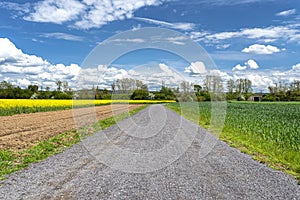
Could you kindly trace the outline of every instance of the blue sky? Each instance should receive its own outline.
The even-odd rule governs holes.
[[[130,30],[137,30],[147,27],[154,27],[167,28],[183,34],[203,47],[211,57],[217,68],[215,72],[222,76],[225,81],[229,79],[246,78],[251,80],[256,91],[262,90],[266,91],[268,85],[272,85],[279,81],[289,82],[295,79],[300,79],[300,1],[290,0],[194,0],[187,1],[173,0],[130,0],[126,1],[68,0],[48,0],[32,1],[21,0],[17,1],[0,1],[0,81],[6,80],[24,87],[30,83],[54,87],[55,80],[59,79],[69,81],[74,87],[79,71],[84,68],[80,65],[88,55],[98,44],[119,33]],[[195,76],[199,71],[200,65],[187,62],[175,55],[146,50],[115,61],[115,65],[106,68],[107,82],[103,83],[103,87],[108,86],[114,79],[130,75],[129,71],[136,66],[147,65],[156,66],[166,73],[166,66],[175,70],[188,80],[202,84],[200,76]],[[141,41],[132,39],[132,43]],[[143,79],[141,75],[135,77]]]

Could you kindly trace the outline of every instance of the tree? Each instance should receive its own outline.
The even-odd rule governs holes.
[[[189,82],[185,81],[184,81],[180,83],[180,86],[184,93],[188,93],[190,90],[191,86]]]
[[[66,81],[62,83],[64,93],[65,91],[66,93],[69,89],[69,86],[67,81]]]
[[[220,76],[211,75],[207,75],[204,82],[205,87],[207,92],[210,93],[218,93],[222,92],[223,88],[222,80]]]
[[[242,94],[244,90],[244,79],[239,79],[237,80],[236,81],[236,93],[238,94]]]
[[[116,85],[114,81],[111,85],[112,92],[115,93],[115,91]]]
[[[202,89],[203,88],[199,85],[195,84],[194,87],[194,92],[198,92],[199,93]]]
[[[144,85],[142,81],[138,80],[137,79],[135,85],[136,83],[136,88],[137,90],[141,89],[143,85]]]
[[[235,87],[235,85],[234,80],[231,79],[227,81],[227,86],[228,92],[229,94],[233,94]]]
[[[135,90],[131,96],[130,99],[137,100],[145,100],[149,99],[149,92],[147,90],[137,89],[139,90]]]
[[[37,93],[38,91],[38,86],[36,85],[28,85],[27,89],[31,91],[33,93]]]
[[[236,80],[236,84],[235,86],[237,95],[238,94],[247,94],[251,92],[252,92],[252,82],[248,79],[241,79],[243,78]]]
[[[174,93],[171,88],[165,87],[167,86],[162,86],[162,87],[159,92],[156,92],[154,98],[158,100],[176,100],[176,97]]]
[[[57,91],[60,92],[61,91],[62,81],[58,80],[56,82],[57,87]]]

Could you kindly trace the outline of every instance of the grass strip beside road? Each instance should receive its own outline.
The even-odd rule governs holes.
[[[298,179],[300,184],[300,155],[299,151],[300,147],[300,103],[245,103],[233,102],[227,104],[226,116],[223,130],[219,138],[227,143],[243,152],[253,156],[254,159],[266,164],[273,169],[285,171]],[[179,114],[185,114],[184,117],[201,125],[205,128],[210,128],[211,112],[211,106],[210,102],[200,102],[197,109],[192,107],[198,104],[178,103],[171,103],[166,106]],[[194,120],[196,119],[201,119],[198,121]]]
[[[67,148],[79,142],[84,138],[97,132],[103,130],[132,115],[147,107],[149,105],[145,105],[127,112],[101,120],[94,124],[89,126],[82,127],[77,130],[73,130],[69,131],[56,135],[48,140],[37,143],[37,145],[31,147],[21,152],[12,151],[7,149],[0,150],[0,180],[5,179],[7,175],[19,170],[23,169],[29,166],[29,164],[41,161],[52,155],[62,152]]]

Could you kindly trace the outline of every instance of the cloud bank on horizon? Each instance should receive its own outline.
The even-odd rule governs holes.
[[[246,78],[252,81],[255,90],[266,90],[268,86],[272,86],[279,81],[291,82],[297,79],[300,72],[300,63],[293,65],[290,70],[284,71],[274,71],[272,77],[268,76],[268,71],[258,73],[259,66],[254,60],[250,59],[244,63],[244,66],[238,64],[232,68],[232,72],[223,71],[219,70],[207,71],[205,64],[200,61],[192,63],[188,66],[186,66],[183,73],[179,73],[174,70],[174,66],[169,66],[164,63],[157,63],[153,68],[153,64],[147,68],[147,64],[137,68],[126,69],[103,65],[99,65],[98,68],[82,68],[76,64],[71,64],[67,66],[63,64],[52,64],[40,57],[33,55],[26,54],[15,46],[8,38],[0,38],[0,52],[0,70],[1,74],[0,78],[13,84],[18,85],[24,88],[31,84],[36,84],[43,88],[49,87],[53,89],[56,87],[55,82],[58,80],[65,81],[69,81],[71,87],[75,89],[84,88],[89,88],[96,84],[103,88],[110,89],[112,83],[118,79],[127,78],[132,78],[137,80],[141,80],[152,89],[156,90],[160,89],[161,82],[164,81],[169,87],[177,87],[182,81],[188,81],[202,85],[204,80],[205,76],[210,74],[222,77],[225,89],[226,82],[230,79],[236,80],[240,78]],[[159,72],[155,71],[155,67],[159,68]]]
[[[291,0],[283,1],[267,0],[243,0],[239,1],[229,0],[194,0],[188,1],[166,0],[130,0],[125,2],[120,0],[105,1],[91,0],[71,0],[67,1],[59,0],[37,0],[24,3],[6,1],[0,2],[0,17],[4,19],[0,27],[1,32],[0,39],[0,81],[5,80],[24,87],[29,84],[35,84],[54,87],[57,79],[68,81],[75,87],[79,72],[85,69],[81,68],[79,63],[94,46],[117,33],[130,29],[134,30],[150,26],[169,28],[180,32],[188,36],[206,49],[213,59],[218,67],[215,73],[223,77],[224,81],[230,79],[247,78],[252,81],[256,91],[262,90],[267,91],[268,86],[280,81],[287,82],[300,79],[299,75],[300,69],[299,51],[300,43],[300,29],[299,16],[300,5]],[[113,80],[128,76],[142,79],[141,74],[125,65],[121,67],[106,67],[105,77],[101,83],[101,87],[108,87]],[[183,67],[180,72],[188,80],[201,83],[201,78],[207,73],[201,59]],[[156,62],[157,67],[165,73],[168,72],[172,74],[172,69],[177,67],[162,60]],[[121,44],[143,43],[143,38],[135,38],[117,42]],[[184,44],[184,40],[180,38],[168,38],[169,42],[179,46]],[[151,85],[159,81],[157,77],[166,78],[165,74],[157,73],[155,78],[146,81]],[[173,74],[172,84],[181,79]],[[93,69],[85,71],[92,76]],[[53,47],[54,42],[60,51]],[[130,66],[136,61],[132,60]]]

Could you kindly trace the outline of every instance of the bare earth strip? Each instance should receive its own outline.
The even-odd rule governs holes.
[[[21,150],[35,144],[39,141],[45,140],[55,135],[66,131],[73,130],[81,126],[88,125],[96,122],[95,116],[97,116],[97,120],[101,120],[112,116],[118,114],[134,109],[141,106],[136,104],[115,104],[109,105],[96,107],[82,108],[71,110],[67,110],[46,112],[42,112],[9,116],[0,116],[0,149],[5,149],[7,148],[17,150]],[[74,115],[77,117],[74,123]]]
[[[300,199],[300,187],[295,179],[285,173],[273,170],[228,145],[214,137],[203,128],[181,117],[174,112],[165,108],[161,105],[152,105],[119,123],[89,137],[61,153],[50,157],[39,163],[34,163],[26,169],[12,174],[5,180],[0,183],[0,199],[113,199],[142,199],[177,199],[181,200],[188,199],[244,199],[255,200],[266,199],[287,200]],[[205,138],[211,138],[211,142],[206,142]],[[178,148],[165,148],[173,146]],[[195,130],[195,135],[190,134]],[[185,149],[186,144],[189,148]],[[172,162],[168,162],[171,158]]]

